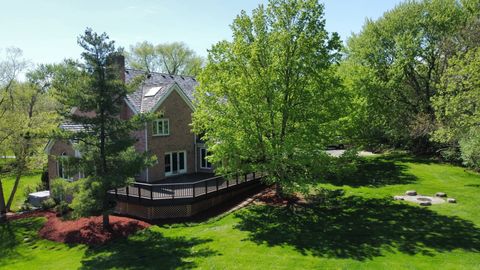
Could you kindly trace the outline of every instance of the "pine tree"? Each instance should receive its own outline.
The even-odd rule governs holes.
[[[82,130],[75,132],[64,133],[65,137],[75,142],[82,156],[75,160],[77,169],[82,171],[86,176],[81,185],[81,192],[75,195],[72,205],[74,212],[79,216],[85,216],[95,214],[103,214],[103,228],[109,228],[109,215],[114,205],[108,195],[108,191],[118,187],[122,187],[133,181],[134,176],[151,164],[153,160],[148,153],[137,152],[134,148],[135,139],[133,134],[147,119],[148,115],[138,115],[127,120],[120,118],[120,113],[123,102],[129,92],[134,90],[138,84],[125,85],[121,73],[123,62],[117,60],[123,58],[120,51],[115,48],[114,41],[110,41],[106,33],[98,34],[87,28],[84,34],[78,38],[78,43],[85,50],[81,55],[84,63],[77,65],[77,73],[74,68],[63,74],[68,74],[66,81],[64,76],[61,84],[57,85],[59,100],[64,106],[63,116],[67,122],[75,123],[83,126]],[[70,108],[75,108],[77,113],[69,113]]]

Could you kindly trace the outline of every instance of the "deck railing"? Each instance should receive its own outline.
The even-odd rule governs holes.
[[[153,184],[136,182],[130,186],[115,189],[109,192],[111,195],[126,197],[127,199],[132,198],[152,200],[185,199],[193,199],[223,190],[239,186],[252,181],[258,180],[265,175],[262,173],[255,172],[241,175],[239,174],[224,176],[217,176],[193,182],[181,183],[177,183]]]

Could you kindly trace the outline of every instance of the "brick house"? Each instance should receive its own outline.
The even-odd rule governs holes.
[[[139,174],[132,185],[110,191],[111,195],[116,202],[114,211],[119,214],[148,219],[175,218],[186,218],[223,203],[250,190],[261,186],[260,180],[263,174],[258,173],[236,174],[224,176],[215,176],[213,167],[206,159],[207,151],[206,146],[200,138],[191,131],[194,91],[198,83],[193,77],[158,73],[147,73],[143,71],[131,69],[122,69],[122,77],[127,83],[138,76],[144,76],[144,81],[135,92],[127,96],[123,103],[119,118],[128,119],[138,113],[155,112],[159,116],[156,120],[145,124],[144,128],[135,132],[136,141],[135,148],[139,151],[149,151],[157,157],[157,163]],[[85,177],[81,172],[70,174],[61,156],[81,156],[80,152],[74,149],[75,142],[69,141],[51,140],[46,146],[45,151],[48,155],[48,171],[49,179],[62,178],[70,181]],[[83,129],[79,124],[63,123],[60,128],[72,131]],[[71,113],[83,113],[73,108]],[[122,57],[120,66],[124,67],[124,61]]]
[[[149,151],[157,157],[157,163],[140,174],[135,180],[146,183],[161,182],[167,178],[184,174],[202,173],[213,173],[213,169],[210,163],[205,159],[207,151],[202,141],[191,131],[192,113],[194,109],[192,101],[195,88],[198,84],[194,77],[156,73],[147,74],[143,71],[130,69],[125,69],[123,78],[127,83],[138,76],[144,76],[145,80],[139,88],[125,99],[120,115],[122,119],[127,119],[138,113],[157,112],[160,117],[151,123],[146,123],[144,129],[135,132],[137,140],[135,148],[141,151]],[[45,150],[48,155],[48,169],[49,179],[61,178],[70,179],[77,179],[84,176],[80,173],[68,175],[60,156],[80,156],[79,152],[74,149],[74,142],[53,140],[48,143]],[[83,127],[73,124],[62,124],[60,128],[74,131]],[[74,108],[72,113],[76,113]]]

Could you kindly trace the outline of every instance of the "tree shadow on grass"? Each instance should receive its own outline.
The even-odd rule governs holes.
[[[109,269],[113,268],[132,269],[190,269],[196,266],[193,258],[200,257],[206,257],[216,255],[216,252],[208,248],[196,248],[196,246],[212,241],[208,239],[189,238],[183,237],[165,237],[159,232],[153,230],[147,229],[130,237],[117,240],[103,246],[92,247],[88,249],[85,256],[82,261],[82,269]]]
[[[388,160],[380,158],[363,158],[358,160],[356,168],[353,172],[342,173],[340,168],[339,173],[326,177],[326,182],[339,186],[346,185],[354,187],[367,186],[378,187],[387,185],[404,184],[414,183],[418,178],[414,175],[406,172],[407,170],[407,166],[395,163],[395,160]]]
[[[4,224],[0,224],[0,258],[4,258],[12,256],[16,256],[18,254],[15,250],[16,247],[21,243],[19,238],[15,234],[14,227],[9,223],[2,223]]]
[[[23,243],[27,245],[34,245],[35,240],[38,239],[37,231],[43,226],[44,219],[40,218],[25,218],[0,224],[0,258],[6,259],[9,258],[18,258],[24,256],[17,251],[17,247]]]
[[[472,222],[455,217],[443,216],[425,208],[392,202],[386,199],[368,199],[356,196],[345,197],[341,191],[333,191],[325,198],[307,206],[296,208],[265,206],[254,206],[236,214],[240,219],[237,229],[249,232],[249,239],[259,244],[266,244],[270,246],[290,245],[303,254],[310,254],[321,257],[348,258],[362,261],[383,255],[383,251],[397,251],[412,255],[416,254],[433,255],[433,251],[444,252],[459,249],[474,252],[480,252],[480,230]]]
[[[414,155],[406,153],[391,153],[386,155],[382,156],[383,159],[390,161],[394,161],[408,163],[427,164],[442,164],[441,160],[437,157],[430,155]]]

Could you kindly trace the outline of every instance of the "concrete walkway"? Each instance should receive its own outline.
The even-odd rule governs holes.
[[[330,155],[334,157],[338,157],[342,155],[346,150],[327,150],[326,152]],[[367,151],[361,151],[357,154],[360,156],[370,156],[375,155],[374,153]]]

